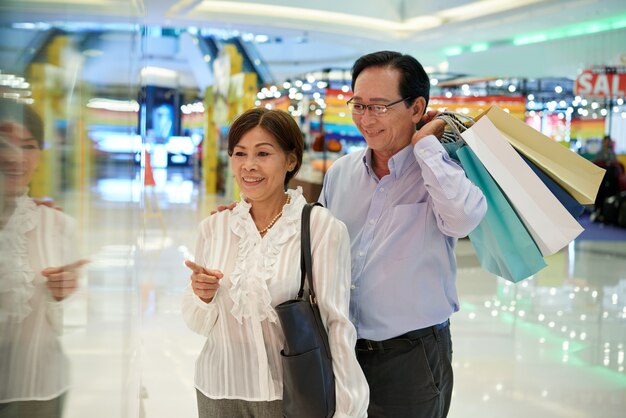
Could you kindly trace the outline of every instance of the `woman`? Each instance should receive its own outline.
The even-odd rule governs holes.
[[[306,202],[300,190],[285,190],[289,180],[296,174],[302,162],[303,143],[301,133],[296,123],[287,113],[257,108],[245,112],[233,123],[228,136],[228,149],[235,179],[240,187],[242,198],[233,210],[220,212],[207,218],[201,223],[195,263],[187,260],[186,264],[192,271],[190,285],[183,302],[184,319],[192,330],[208,338],[197,362],[195,380],[199,417],[281,417],[282,377],[280,353],[283,343],[283,336],[274,307],[296,295],[300,285],[300,221],[302,209]],[[348,317],[350,275],[349,240],[346,227],[323,208],[315,208],[311,217],[311,233],[314,283],[321,312],[329,337],[336,383],[336,417],[366,417],[369,390],[354,353],[356,332]]]
[[[0,354],[0,418],[18,418],[61,417],[65,395],[69,387],[68,363],[57,337],[61,327],[62,301],[75,290],[78,276],[77,269],[86,262],[84,260],[69,264],[73,221],[61,212],[42,205],[38,206],[27,194],[28,186],[39,163],[43,138],[43,127],[40,119],[30,107],[2,99],[0,103]]]

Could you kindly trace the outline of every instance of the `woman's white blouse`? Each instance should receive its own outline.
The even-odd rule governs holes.
[[[270,401],[282,398],[282,370],[280,353],[284,338],[274,307],[283,302],[296,296],[300,283],[300,234],[301,212],[306,201],[299,190],[288,190],[292,202],[285,206],[282,216],[265,236],[261,237],[249,213],[250,205],[243,200],[231,211],[224,211],[208,217],[201,223],[196,251],[196,263],[210,269],[217,269],[224,273],[219,289],[211,303],[205,303],[194,294],[189,285],[183,300],[183,317],[192,330],[208,338],[196,363],[195,387],[211,399],[239,399],[251,401]],[[336,384],[336,417],[365,417],[369,402],[369,388],[355,356],[356,330],[348,318],[350,275],[349,239],[345,225],[336,219],[325,208],[314,208],[311,215],[311,238],[314,284],[322,318],[328,332]]]
[[[55,302],[46,285],[46,280],[39,272],[45,268],[67,264],[73,257],[69,250],[75,224],[73,220],[59,211],[43,206],[37,206],[27,195],[17,199],[15,212],[0,232],[0,403],[25,400],[47,400],[58,396],[69,389],[69,364],[57,337],[62,327],[62,302]]]

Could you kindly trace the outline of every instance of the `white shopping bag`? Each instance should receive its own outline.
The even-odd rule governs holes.
[[[582,227],[570,214],[524,161],[499,130],[487,116],[483,116],[470,128],[461,134],[463,138],[486,168],[502,190],[523,222],[544,256],[551,255],[557,252],[573,240],[583,231]]]
[[[485,112],[478,116],[476,120],[485,116],[489,117],[491,121],[500,131],[513,147],[523,154],[550,177],[579,202],[583,204],[593,204],[604,176],[605,170],[551,139],[503,110],[494,104]]]

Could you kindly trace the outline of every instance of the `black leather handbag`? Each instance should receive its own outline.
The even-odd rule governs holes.
[[[301,285],[296,299],[286,301],[276,306],[276,311],[284,333],[285,343],[281,352],[283,369],[283,416],[289,418],[315,418],[332,417],[335,410],[335,382],[332,365],[332,360],[327,333],[321,319],[319,308],[316,302],[312,276],[312,263],[310,239],[310,214],[313,207],[320,204],[305,204],[302,212],[301,231]],[[308,277],[309,297],[304,299],[304,289],[305,277]]]

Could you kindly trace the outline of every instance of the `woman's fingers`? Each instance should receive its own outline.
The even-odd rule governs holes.
[[[89,260],[82,259],[63,266],[55,267],[49,267],[43,270],[42,270],[41,274],[47,277],[52,274],[56,274],[61,273],[67,271],[74,271],[85,265],[89,263]]]
[[[78,275],[75,271],[63,271],[65,272],[49,274],[46,276],[47,282],[46,284],[52,295],[55,300],[60,301],[75,291],[77,287]]]
[[[52,295],[55,300],[60,301],[75,291],[78,286],[78,270],[90,261],[82,259],[72,263],[58,267],[49,267],[41,271],[41,273],[47,280],[46,284]]]
[[[208,269],[194,262],[189,260],[185,260],[185,265],[193,272],[192,277],[195,275],[203,275],[214,276],[220,279],[223,277],[223,273],[220,270]]]
[[[219,286],[219,281],[220,279],[215,276],[205,275],[199,274],[201,275],[192,275],[192,278],[191,278],[193,286],[199,289],[204,289],[202,290],[211,289],[217,289]]]
[[[195,294],[201,299],[208,304],[212,300],[216,293],[219,288],[219,282],[216,278],[214,283],[209,283],[197,280],[192,279],[192,289]]]
[[[204,268],[201,266],[190,260],[185,260],[184,263],[186,267],[187,267],[195,273],[200,273],[202,272]]]
[[[196,263],[186,259],[185,264],[192,272],[191,277],[190,275],[192,289],[197,296],[207,303],[211,301],[219,287],[219,282],[223,276],[222,271],[216,270],[208,269]]]

